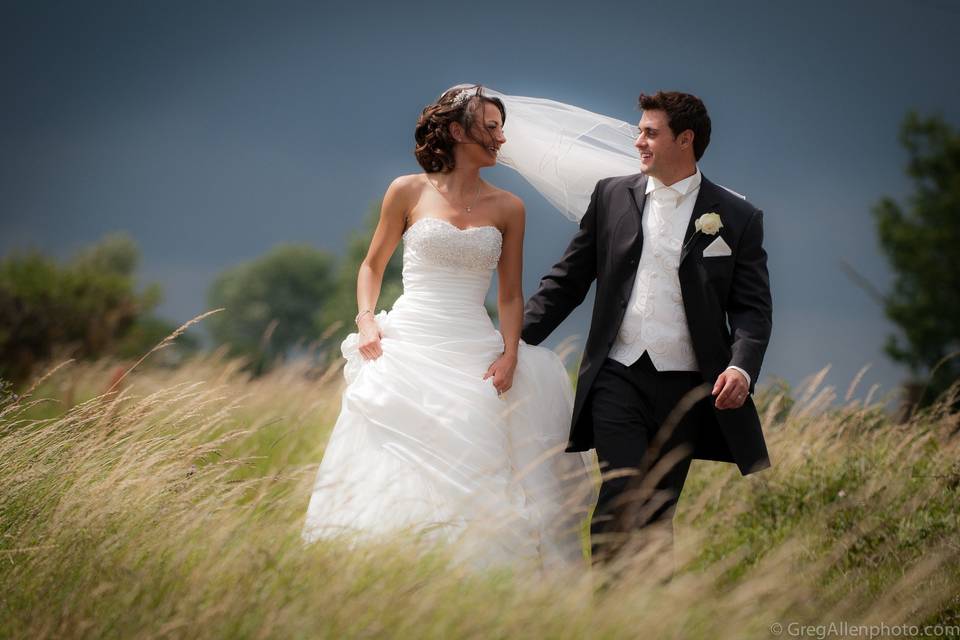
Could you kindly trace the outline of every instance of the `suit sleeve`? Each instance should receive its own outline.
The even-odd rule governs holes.
[[[541,279],[538,289],[525,306],[523,330],[521,336],[526,343],[536,345],[543,341],[584,299],[597,273],[596,242],[597,210],[603,180],[596,185],[578,231],[571,240],[561,260]]]
[[[763,213],[758,210],[753,214],[741,238],[727,306],[727,313],[732,335],[732,356],[729,365],[741,368],[748,372],[751,382],[750,386],[752,392],[758,378],[763,358],[769,341],[772,328],[772,303],[767,265],[767,255],[763,247]]]

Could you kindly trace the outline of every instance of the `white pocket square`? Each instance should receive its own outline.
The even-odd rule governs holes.
[[[732,250],[723,239],[723,238],[719,236],[705,248],[703,252],[703,257],[720,257],[729,256],[732,254]]]

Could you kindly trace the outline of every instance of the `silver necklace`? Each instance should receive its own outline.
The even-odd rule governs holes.
[[[474,206],[475,206],[478,199],[482,183],[483,182],[478,182],[478,186],[473,200],[470,205],[465,205],[464,208],[467,213],[471,213]],[[428,177],[428,181],[441,196],[449,202],[449,198],[441,191],[437,185],[435,185]]]

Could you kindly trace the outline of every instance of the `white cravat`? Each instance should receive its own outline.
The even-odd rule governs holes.
[[[657,371],[696,371],[698,368],[683,304],[678,275],[680,253],[685,235],[699,190],[702,177],[698,168],[694,174],[669,186],[652,177],[648,177],[642,223],[644,236],[641,257],[625,315],[609,357],[627,366],[637,361],[647,351]],[[749,386],[751,377],[743,369],[730,365],[743,375]]]

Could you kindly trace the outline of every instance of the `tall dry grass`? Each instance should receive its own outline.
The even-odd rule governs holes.
[[[337,370],[318,372],[293,364],[254,380],[244,374],[240,363],[212,353],[174,369],[136,369],[121,379],[117,363],[68,364],[42,381],[28,396],[3,400],[0,417],[0,636],[15,638],[407,638],[769,638],[775,622],[787,638],[797,624],[960,625],[960,462],[958,416],[940,407],[895,425],[878,402],[836,398],[817,375],[792,395],[769,388],[761,399],[774,468],[743,478],[732,465],[695,461],[676,516],[675,574],[663,555],[649,548],[614,570],[543,578],[503,570],[477,574],[448,561],[442,550],[418,556],[403,542],[358,548],[323,542],[303,548],[299,536],[313,476],[338,408],[341,379]]]

